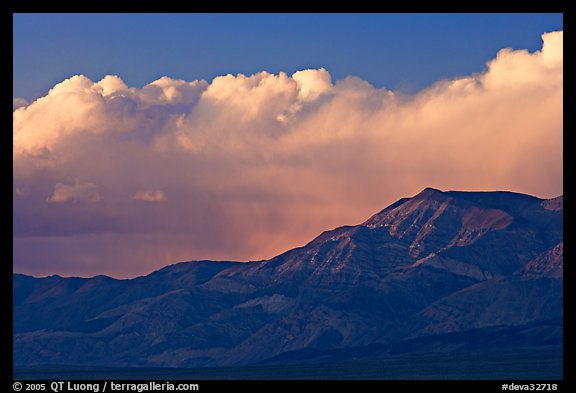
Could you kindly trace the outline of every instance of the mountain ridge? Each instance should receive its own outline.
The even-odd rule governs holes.
[[[510,192],[479,192],[443,191],[428,188],[411,198],[402,198],[356,226],[343,226],[324,232],[305,245],[285,252],[269,260],[246,262],[218,261],[197,261],[172,264],[144,276],[121,280],[99,275],[93,278],[33,277],[14,273],[14,362],[21,365],[74,363],[80,365],[199,367],[254,364],[295,351],[345,350],[374,344],[394,347],[407,340],[432,338],[442,334],[476,337],[482,329],[491,338],[496,326],[541,326],[528,331],[549,330],[552,335],[545,340],[519,330],[526,346],[562,341],[562,329],[546,327],[546,321],[562,318],[563,222],[563,196],[547,200]]]

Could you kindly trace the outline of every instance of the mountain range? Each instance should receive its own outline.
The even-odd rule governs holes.
[[[563,196],[546,200],[518,193],[442,191],[429,187],[413,197],[400,199],[359,225],[340,227],[323,233],[303,247],[296,248],[268,260],[252,262],[197,261],[174,264],[139,278],[121,280],[103,276],[84,278],[52,276],[42,278],[13,274],[13,357],[15,365],[69,365],[123,367],[211,367],[344,360],[408,353],[441,353],[484,349],[561,348],[563,341]]]

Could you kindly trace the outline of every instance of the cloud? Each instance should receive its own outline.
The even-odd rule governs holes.
[[[84,202],[92,203],[100,201],[101,199],[98,188],[94,183],[75,183],[70,185],[61,183],[56,183],[52,195],[45,200],[50,203]],[[17,194],[21,194],[18,188],[16,190]]]
[[[128,91],[128,86],[116,75],[107,75],[93,87],[97,88],[96,89],[100,88],[101,94],[104,96],[109,96],[116,93],[119,94]]]
[[[323,94],[330,91],[332,87],[331,76],[324,68],[318,70],[310,69],[295,72],[292,76],[292,79],[296,82],[298,89],[298,98],[304,101],[313,101]]]
[[[13,113],[14,245],[15,269],[31,273],[56,269],[53,273],[138,275],[174,261],[207,258],[245,260],[267,258],[292,247],[304,244],[319,232],[344,224],[356,224],[399,198],[412,195],[428,186],[444,189],[517,191],[550,198],[562,193],[563,162],[563,32],[544,33],[541,51],[502,49],[481,73],[442,81],[412,96],[376,87],[354,76],[334,81],[326,69],[274,74],[264,71],[251,75],[223,75],[208,81],[186,81],[163,77],[141,88],[128,87],[119,76],[107,76],[97,83],[82,75],[69,78],[32,103],[18,102]],[[91,179],[81,183],[69,179]]]
[[[163,191],[159,190],[147,190],[145,191],[140,191],[135,194],[132,198],[132,199],[147,202],[163,202],[167,200],[165,195]]]
[[[13,98],[13,111],[21,107],[24,107],[28,105],[29,104],[28,101],[22,98]]]

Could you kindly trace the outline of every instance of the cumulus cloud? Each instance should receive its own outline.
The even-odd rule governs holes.
[[[103,96],[109,96],[115,93],[124,92],[128,90],[128,86],[123,82],[121,78],[116,75],[107,75],[93,87],[98,90],[98,88]]]
[[[45,200],[50,203],[82,202],[94,203],[100,201],[101,199],[98,188],[94,183],[77,183],[71,184],[56,183],[52,195]],[[21,195],[21,191],[17,188],[16,193]]]
[[[324,68],[318,70],[310,69],[295,72],[292,76],[292,79],[296,82],[298,89],[298,97],[303,101],[313,101],[323,94],[330,91],[332,87],[331,76]]]
[[[413,195],[428,186],[444,189],[517,191],[550,198],[562,194],[563,70],[563,32],[544,33],[541,51],[502,49],[482,73],[442,81],[412,96],[376,87],[353,76],[334,82],[326,69],[274,74],[264,71],[251,75],[224,75],[208,81],[186,81],[163,77],[141,88],[128,87],[119,76],[107,76],[97,83],[82,75],[69,78],[32,103],[13,100],[14,224],[14,264],[17,271],[89,275],[101,273],[124,276],[138,275],[175,261],[207,258],[245,260],[267,258],[289,248],[304,244],[319,232],[343,224],[357,224],[400,197]],[[72,182],[68,179],[91,179],[83,182]]]

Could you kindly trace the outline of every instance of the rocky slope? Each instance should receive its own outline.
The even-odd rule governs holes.
[[[101,276],[88,279],[58,277],[36,278],[14,274],[14,362],[21,365],[50,364],[193,367],[250,364],[305,353],[308,358],[330,351],[344,357],[366,347],[376,346],[379,355],[401,351],[443,351],[502,346],[524,347],[557,346],[562,345],[563,197],[547,200],[509,192],[444,192],[429,188],[411,198],[403,198],[357,226],[347,226],[324,232],[310,243],[266,261],[245,263],[200,261],[175,264],[143,277],[123,281]]]

